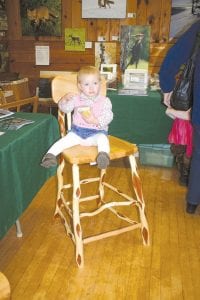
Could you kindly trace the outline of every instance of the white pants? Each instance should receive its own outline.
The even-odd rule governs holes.
[[[109,153],[110,151],[110,147],[108,138],[105,134],[99,133],[85,139],[82,138],[73,132],[69,132],[68,134],[59,140],[51,146],[47,153],[50,153],[56,156],[63,152],[66,149],[76,145],[91,146],[97,146],[99,152],[103,151],[104,152]]]

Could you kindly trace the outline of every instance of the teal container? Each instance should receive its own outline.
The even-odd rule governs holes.
[[[139,151],[139,156],[140,164],[143,165],[155,166],[166,167],[172,167],[174,163],[174,157],[170,149],[170,144],[140,144],[138,145]]]

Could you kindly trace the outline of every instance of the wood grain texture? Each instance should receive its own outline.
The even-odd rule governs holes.
[[[64,32],[65,28],[77,28],[81,27],[86,29],[86,40],[95,42],[100,37],[104,37],[106,42],[112,42],[112,36],[120,36],[120,25],[151,25],[151,43],[158,46],[162,45],[168,50],[168,44],[171,9],[171,0],[152,0],[148,1],[142,0],[127,0],[127,13],[135,13],[135,18],[115,19],[81,19],[81,0],[62,0],[62,37],[33,37],[21,35],[21,26],[19,0],[7,0],[6,5],[8,20],[8,33],[9,55],[9,67],[10,71],[19,73],[30,78],[39,78],[39,70],[56,70],[77,71],[81,66],[95,64],[94,42],[92,49],[88,49],[84,52],[72,52],[64,50]],[[50,66],[35,66],[35,43],[41,44],[46,43],[50,46]],[[158,72],[163,58],[162,52],[156,52],[154,58],[150,57],[149,73]],[[119,54],[117,57],[117,63],[119,66],[120,43],[117,43],[117,51]]]
[[[72,299],[96,299],[100,300],[131,299],[155,300],[172,299],[182,300],[187,299],[200,299],[199,279],[200,275],[200,260],[199,247],[200,233],[199,229],[200,223],[200,210],[197,211],[197,215],[189,215],[185,213],[185,200],[187,189],[178,184],[178,174],[175,168],[158,168],[139,166],[139,173],[143,183],[143,189],[147,210],[147,215],[150,231],[151,243],[150,247],[143,247],[140,235],[132,232],[100,241],[94,242],[85,246],[85,267],[81,270],[77,268],[74,262],[74,248],[69,238],[67,238],[63,226],[58,219],[53,219],[56,194],[56,177],[49,179],[33,200],[31,204],[20,219],[23,231],[23,239],[17,239],[14,225],[0,243],[0,268],[10,282],[12,299],[16,300],[27,299],[57,300]],[[99,230],[116,223],[116,218],[106,214],[96,220],[90,219],[85,219],[84,229],[91,233],[94,229]],[[118,183],[128,190],[129,186],[126,176],[126,171],[123,167],[123,163],[118,162],[114,167],[109,168],[108,173],[114,185]],[[88,168],[82,168],[81,177],[88,172]],[[95,177],[96,171],[95,167],[92,172]],[[82,192],[85,193],[87,189],[86,185]]]

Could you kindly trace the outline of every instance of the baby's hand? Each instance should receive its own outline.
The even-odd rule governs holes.
[[[98,120],[93,114],[91,111],[87,112],[89,111],[86,111],[82,112],[82,117],[86,123],[87,122],[88,124],[92,124],[97,125],[99,124]]]

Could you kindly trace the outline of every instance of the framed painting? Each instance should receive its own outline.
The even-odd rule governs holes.
[[[65,51],[85,51],[85,28],[65,28]]]
[[[95,45],[95,66],[99,69],[102,64],[116,64],[116,53],[117,49],[116,47],[116,43],[108,42],[96,42]]]
[[[144,25],[135,25],[131,26],[123,25],[125,26],[121,26],[121,31],[120,38],[121,44],[120,67],[123,73],[127,68],[134,69],[141,69],[148,70],[149,57],[150,39],[150,26]]]
[[[174,38],[176,39],[180,37],[192,24],[199,20],[200,10],[200,0],[182,0],[176,1],[178,0],[172,0],[171,16],[170,31],[170,40]]]
[[[116,18],[114,19],[122,18],[126,18],[126,0],[82,0],[82,18]]]
[[[116,74],[117,70],[117,64],[102,64],[101,67],[101,72],[108,72],[114,74],[112,75]]]
[[[117,76],[117,64],[101,64],[101,67],[100,72],[106,79],[107,80],[111,80],[116,78]]]
[[[21,27],[23,36],[61,36],[61,0],[20,0],[20,5]]]

